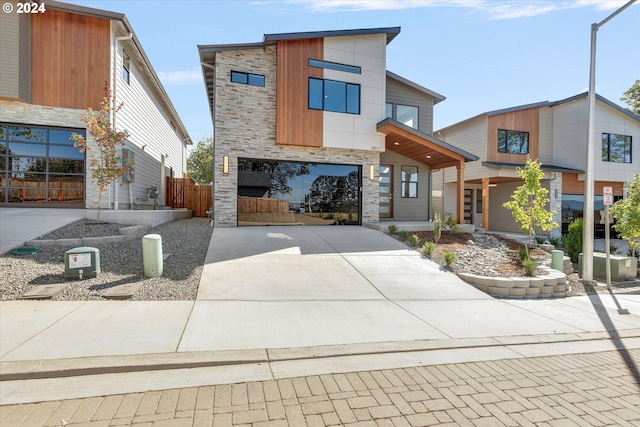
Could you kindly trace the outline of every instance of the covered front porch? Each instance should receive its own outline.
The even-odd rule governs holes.
[[[449,167],[455,167],[457,172],[456,201],[456,219],[459,224],[464,224],[464,203],[465,163],[478,160],[478,157],[459,148],[417,130],[393,119],[388,118],[377,124],[377,131],[385,135],[385,148],[387,153],[394,153],[405,158],[426,166],[429,172]],[[381,174],[381,181],[380,203],[382,208],[384,202],[388,202],[392,212],[394,192],[397,192],[397,185],[392,182],[381,182],[385,177]],[[424,220],[432,219],[430,198],[431,198],[430,190],[421,194],[426,194],[427,203],[424,209]],[[385,218],[381,215],[380,221],[393,221],[393,218],[399,216],[390,214],[390,218]],[[413,182],[405,182],[403,177],[401,183],[403,188],[407,189]],[[386,187],[390,187],[388,195],[382,193]],[[428,181],[426,186],[431,187]],[[383,198],[388,197],[388,201]]]

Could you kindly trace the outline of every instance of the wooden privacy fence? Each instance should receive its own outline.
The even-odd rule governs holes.
[[[200,217],[206,217],[206,211],[212,207],[212,185],[199,185],[189,178],[175,178],[167,177],[166,186],[166,204],[172,208],[185,208],[193,211],[193,216]]]
[[[238,197],[238,213],[270,213],[285,214],[289,213],[289,202],[284,200],[271,199],[267,198]]]

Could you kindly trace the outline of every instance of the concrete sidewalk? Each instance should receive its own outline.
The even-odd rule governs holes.
[[[456,362],[508,359],[640,348],[640,296],[599,294],[554,300],[496,300],[472,287],[396,240],[380,232],[360,227],[254,227],[214,230],[196,301],[117,301],[92,302],[0,301],[0,401],[3,405],[229,383]]]

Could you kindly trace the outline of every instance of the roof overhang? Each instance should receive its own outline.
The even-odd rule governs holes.
[[[431,170],[439,169],[458,165],[465,162],[475,161],[480,158],[459,148],[410,127],[390,118],[387,118],[377,124],[377,131],[386,135],[385,144],[386,149],[424,164],[428,165]]]
[[[542,164],[540,167],[542,171],[547,172],[559,172],[566,173],[583,174],[586,172],[582,170],[547,164]],[[509,169],[524,168],[526,164],[516,164],[510,163],[494,162],[484,161],[481,166],[497,169]]]

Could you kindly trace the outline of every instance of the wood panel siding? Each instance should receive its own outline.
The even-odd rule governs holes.
[[[276,144],[315,147],[321,147],[323,143],[323,111],[308,109],[308,77],[315,77],[322,78],[323,72],[321,68],[308,67],[308,58],[323,59],[323,38],[314,39],[288,40],[278,41],[277,48],[277,78],[276,101]]]
[[[75,14],[50,9],[44,14],[31,14],[31,103],[41,105],[81,109],[91,108],[99,109],[101,101],[105,94],[105,88],[110,79],[110,20]]]
[[[580,181],[579,182],[577,174],[564,173],[562,177],[562,194],[577,194],[581,195],[584,194],[584,180]],[[613,194],[617,196],[622,196],[624,189],[624,182],[595,181],[594,186],[594,195],[603,195],[603,186],[612,186]]]
[[[529,132],[529,157],[534,160],[539,159],[539,112],[538,108],[527,109],[489,116],[487,128],[487,161],[523,164],[526,162],[527,154],[510,154],[498,152],[498,129]]]

